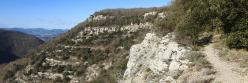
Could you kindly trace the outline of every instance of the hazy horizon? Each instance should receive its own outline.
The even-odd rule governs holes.
[[[97,11],[99,11],[105,9],[126,8],[140,8],[155,7],[159,7],[168,5],[171,1],[172,0],[127,0],[123,1],[119,0],[100,0],[102,1],[94,0],[72,0],[74,1],[66,0],[1,0],[0,3],[0,11],[1,9],[0,18],[0,27],[7,28],[13,28],[17,27],[26,28],[35,28],[56,29],[69,29],[76,25],[77,24],[83,21],[90,15]]]

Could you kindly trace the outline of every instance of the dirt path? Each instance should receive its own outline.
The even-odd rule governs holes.
[[[205,50],[204,52],[207,56],[206,55],[207,60],[211,63],[216,70],[217,71],[216,76],[215,82],[226,83],[248,83],[247,77],[246,79],[245,77],[241,75],[237,72],[233,71],[238,68],[239,68],[239,65],[233,63],[229,63],[225,61],[220,59],[217,54],[217,50],[213,48],[213,44],[212,44],[205,46]]]

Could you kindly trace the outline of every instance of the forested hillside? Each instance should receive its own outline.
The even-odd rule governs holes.
[[[43,43],[43,41],[33,36],[18,32],[2,30],[0,28],[0,64],[5,63],[7,63],[16,59],[24,56],[28,51],[33,49],[37,47]]]

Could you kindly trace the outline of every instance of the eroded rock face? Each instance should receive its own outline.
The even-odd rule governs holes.
[[[153,12],[149,12],[144,14],[144,16],[143,14],[144,18],[147,18],[149,16],[154,16],[158,13],[154,11]]]
[[[177,77],[181,74],[180,73],[188,68],[189,60],[185,59],[186,55],[190,50],[190,49],[186,47],[182,47],[176,42],[172,40],[176,37],[174,37],[173,33],[169,33],[169,34],[161,38],[160,38],[153,33],[147,33],[145,38],[141,44],[137,44],[132,46],[130,50],[129,60],[127,64],[127,68],[124,74],[124,81],[119,81],[121,82],[128,83],[132,82],[133,83],[141,81],[144,82],[163,82],[161,83],[170,82],[176,82]]]
[[[108,18],[114,18],[114,16],[110,16],[98,15],[94,15],[90,16],[87,20],[89,21],[93,21],[106,20]]]
[[[154,12],[149,12],[144,14],[143,17],[146,18],[150,16],[156,16],[156,14],[158,18],[162,19],[166,17],[166,16],[165,12],[160,12],[152,11]]]
[[[142,30],[146,29],[150,29],[154,26],[153,25],[152,23],[145,22],[147,23],[134,24],[132,23],[129,25],[118,27],[120,26],[109,26],[101,27],[103,26],[99,27],[87,27],[83,29],[85,30],[80,31],[76,37],[77,38],[72,39],[72,41],[74,41],[76,43],[84,41],[86,39],[90,38],[90,37],[99,35],[105,33],[112,33],[121,31],[122,32],[132,33]]]

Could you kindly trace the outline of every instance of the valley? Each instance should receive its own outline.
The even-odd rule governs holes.
[[[33,49],[44,43],[44,42],[36,37],[22,33],[18,32],[2,30],[0,28],[0,64],[7,63],[8,63],[22,57],[27,53],[29,52],[29,50]]]
[[[28,28],[30,29],[26,28],[3,28],[1,29],[7,30],[20,32],[35,36],[46,42],[50,40],[51,40],[57,36],[58,36],[66,32],[68,30],[64,29],[52,29],[50,30],[42,28]]]

